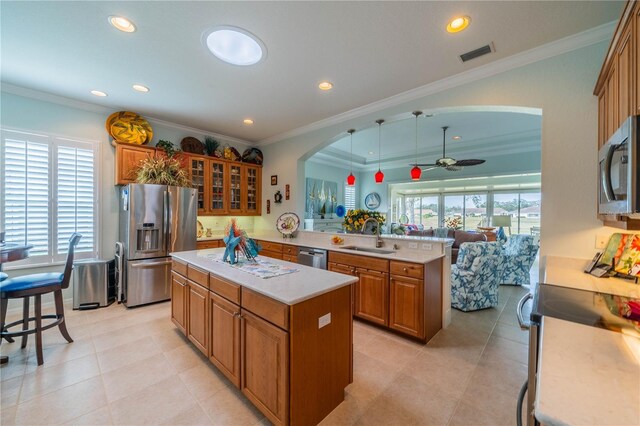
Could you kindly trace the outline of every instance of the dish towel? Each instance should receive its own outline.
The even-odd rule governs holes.
[[[222,260],[223,255],[217,253],[205,255],[206,257],[212,260],[240,270],[261,278],[265,279],[298,272],[300,270],[293,267],[279,264],[260,258],[256,258],[255,261],[250,261],[244,258],[239,258],[237,263],[232,265]]]

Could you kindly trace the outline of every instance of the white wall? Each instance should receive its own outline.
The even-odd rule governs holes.
[[[594,238],[597,233],[608,232],[596,218],[597,101],[592,93],[608,44],[603,42],[447,90],[377,112],[312,131],[262,148],[265,158],[264,175],[278,174],[280,180],[292,182],[292,201],[272,209],[272,215],[256,220],[256,227],[270,227],[280,213],[293,209],[301,215],[304,211],[304,168],[301,161],[328,144],[330,140],[346,129],[363,127],[377,118],[404,113],[417,109],[427,110],[443,107],[487,105],[533,107],[542,109],[542,219],[541,254],[590,258],[594,251]]]

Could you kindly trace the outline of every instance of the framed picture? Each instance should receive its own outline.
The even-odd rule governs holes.
[[[271,185],[273,186],[277,185],[277,175],[271,175]]]

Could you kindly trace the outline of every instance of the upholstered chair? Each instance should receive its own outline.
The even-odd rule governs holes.
[[[535,259],[539,248],[533,235],[512,235],[503,247],[503,254],[504,272],[499,283],[507,285],[530,285],[530,270]]]
[[[461,244],[456,264],[452,266],[451,275],[451,297],[452,307],[466,312],[498,306],[498,291],[501,277],[503,273],[502,248],[500,242],[467,242]]]

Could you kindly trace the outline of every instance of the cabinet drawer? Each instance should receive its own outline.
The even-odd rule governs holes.
[[[328,261],[331,262],[372,270],[383,272],[389,272],[389,261],[383,259],[366,256],[349,254],[330,251],[329,254]]]
[[[298,248],[297,246],[289,245],[283,245],[283,254],[287,255],[296,256],[298,255]]]
[[[197,241],[197,249],[201,249],[216,248],[220,247],[219,242],[219,240],[211,240],[207,241]]]
[[[277,252],[265,250],[262,250],[259,254],[262,256],[264,256],[282,260],[283,258],[283,256],[281,252]]]
[[[396,261],[390,261],[390,273],[393,275],[397,275],[420,279],[424,278],[423,277],[424,266],[421,264],[412,263]]]
[[[293,255],[283,254],[281,259],[289,262],[297,263],[298,262],[298,258],[297,255]]]
[[[208,289],[209,287],[209,273],[199,268],[189,264],[187,270],[187,277],[194,282]]]
[[[243,287],[241,288],[241,306],[245,309],[283,329],[288,331],[289,323],[289,306],[265,296]]]
[[[187,276],[187,264],[177,260],[175,258],[173,259],[172,260],[172,270],[185,277]]]
[[[260,245],[262,246],[262,250],[264,251],[268,251],[272,252],[281,253],[283,252],[283,244],[271,242],[260,240]]]
[[[239,285],[222,279],[210,273],[209,280],[209,289],[228,300],[239,305],[240,303],[240,287]]]

